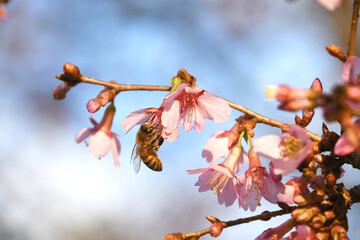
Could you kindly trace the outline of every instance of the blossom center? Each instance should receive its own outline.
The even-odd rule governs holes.
[[[290,135],[291,134],[287,134],[283,139],[283,145],[280,152],[281,156],[285,159],[293,159],[298,157],[299,156],[299,152],[302,147],[302,144],[300,139]]]
[[[256,196],[255,200],[257,200],[257,205],[260,206],[261,206],[260,202],[261,196],[259,195],[264,195],[264,192],[261,192],[264,190],[263,183],[264,176],[262,173],[262,168],[254,167],[255,168],[251,169],[251,175],[248,177],[247,178],[246,188],[247,192],[244,197],[245,199],[248,195],[248,193],[256,192]]]
[[[189,109],[194,112],[197,107],[195,99],[197,97],[193,96],[195,94],[186,93],[186,94],[183,101],[183,106],[182,106],[180,115],[184,114],[185,113],[189,115],[190,113]]]
[[[218,171],[215,171],[210,177],[209,182],[206,183],[206,185],[212,185],[211,191],[214,191],[214,194],[221,193],[222,193],[223,190],[225,186],[229,179],[230,178],[226,175]]]

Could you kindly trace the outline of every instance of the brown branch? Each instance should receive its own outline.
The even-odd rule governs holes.
[[[359,12],[360,0],[354,0],[353,5],[353,9],[351,25],[351,29],[349,41],[348,57],[352,56],[354,51],[355,40],[356,34],[357,23],[359,15]]]
[[[267,221],[271,219],[273,217],[280,216],[282,215],[291,213],[294,209],[299,208],[294,206],[295,207],[289,207],[288,209],[284,210],[279,210],[271,212],[267,211],[265,211],[258,215],[250,217],[245,218],[241,218],[234,220],[230,221],[222,222],[224,228],[231,227],[237,225],[244,224],[242,223],[247,223],[258,220]],[[209,234],[209,228],[195,232],[189,233],[182,233],[182,238],[185,239],[189,239],[193,238],[197,239],[204,235]]]
[[[355,203],[359,203],[360,201],[360,185],[358,185],[349,190],[349,193],[351,197],[351,204]]]
[[[82,74],[80,78],[81,82],[93,84],[100,85],[107,87],[113,88],[114,89],[118,92],[125,91],[144,90],[151,91],[170,91],[172,87],[168,86],[158,86],[142,85],[138,85],[122,84],[112,83],[95,79],[96,78],[90,78],[83,75]]]
[[[343,157],[340,157],[341,160],[345,163],[352,165],[353,169],[354,168],[360,169],[360,154],[355,152],[352,153]]]

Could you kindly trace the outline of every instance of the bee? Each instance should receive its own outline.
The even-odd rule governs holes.
[[[141,125],[141,126],[137,134],[136,139],[136,143],[132,152],[132,159],[135,172],[138,173],[141,165],[141,161],[151,169],[155,171],[162,171],[162,163],[156,152],[157,152],[162,143],[163,143],[164,139],[161,135],[161,129],[156,125],[149,123],[145,123]]]

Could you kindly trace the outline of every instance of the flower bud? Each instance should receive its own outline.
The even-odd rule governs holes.
[[[180,233],[171,233],[167,234],[164,238],[161,239],[164,240],[182,240],[184,239],[182,234]]]
[[[312,223],[313,228],[318,229],[320,229],[326,221],[326,219],[324,215],[320,214],[318,215],[314,217],[313,216]]]
[[[71,86],[66,82],[61,82],[53,91],[53,98],[57,100],[61,100],[65,98],[66,97],[66,93],[73,87]]]
[[[334,186],[336,184],[336,180],[337,180],[334,174],[332,173],[330,173],[326,175],[326,185],[330,187]]]
[[[325,184],[324,177],[320,175],[316,175],[316,176],[310,178],[309,182],[311,187],[314,189],[325,189]]]
[[[310,88],[312,90],[317,93],[322,93],[323,89],[321,81],[320,82],[319,78],[316,78],[313,82]]]
[[[100,109],[101,103],[101,101],[97,98],[93,99],[90,99],[87,104],[86,107],[87,105],[87,109],[90,113],[94,113],[96,112]]]
[[[112,89],[107,89],[102,91],[98,94],[97,98],[99,99],[101,106],[104,106],[114,99],[116,94],[114,90]]]
[[[334,211],[326,211],[323,213],[326,219],[326,220],[330,220],[334,218],[335,218],[336,215],[335,215]]]
[[[316,240],[328,240],[329,238],[329,233],[323,232],[318,232],[315,237]]]
[[[347,58],[343,53],[340,47],[339,47],[335,45],[329,45],[325,47],[329,54],[338,58],[344,62],[345,62]]]
[[[339,225],[336,225],[332,227],[330,231],[331,236],[336,239],[347,239],[347,234],[345,228]]]
[[[223,223],[221,222],[216,222],[212,224],[209,229],[210,235],[213,237],[218,237],[221,233],[223,229]]]
[[[312,219],[314,215],[313,216],[313,211],[309,209],[306,209],[303,213],[299,214],[296,218],[296,222],[299,223],[306,223]]]
[[[311,198],[309,194],[304,194],[300,193],[296,195],[295,195],[293,199],[294,202],[300,206],[304,206],[310,203],[311,202]]]
[[[78,67],[70,63],[65,63],[63,67],[64,74],[66,75],[74,81],[80,80],[79,79],[81,76],[80,72]]]

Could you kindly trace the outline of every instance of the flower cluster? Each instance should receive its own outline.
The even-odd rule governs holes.
[[[289,133],[284,133],[282,137],[274,136],[266,136],[255,140],[248,154],[245,153],[241,145],[241,140],[248,131],[247,129],[243,130],[239,129],[239,122],[229,131],[220,131],[215,133],[209,140],[205,146],[203,151],[203,155],[209,163],[209,167],[192,170],[188,170],[188,174],[201,174],[194,186],[199,186],[199,193],[210,190],[217,194],[219,204],[225,203],[225,206],[230,206],[238,199],[239,207],[253,211],[260,205],[260,201],[263,196],[268,201],[275,204],[279,201],[292,204],[294,195],[299,193],[291,183],[287,183],[284,185],[281,181],[281,176],[294,171],[307,156],[310,152],[311,146],[308,135],[304,129],[296,125],[290,127]],[[260,161],[259,155],[265,156],[271,159],[270,168],[270,173],[262,165]],[[244,163],[244,160],[249,162],[249,166],[246,172],[238,176],[236,175],[241,169]],[[225,156],[225,160],[221,163],[216,163],[216,160]]]

